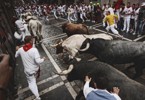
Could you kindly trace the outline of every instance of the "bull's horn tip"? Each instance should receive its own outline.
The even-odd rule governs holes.
[[[62,71],[60,72],[53,71],[54,73],[58,75],[62,75]]]

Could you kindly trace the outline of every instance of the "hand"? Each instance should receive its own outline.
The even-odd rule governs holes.
[[[103,23],[103,27],[105,27],[106,26],[104,21]]]
[[[48,59],[49,58],[43,57],[44,61]]]
[[[113,87],[113,91],[111,92],[118,94],[119,94],[120,89],[117,87]]]
[[[89,78],[89,76],[86,76],[85,79],[86,82],[90,82],[92,78]]]
[[[0,85],[2,88],[6,88],[12,75],[12,69],[9,65],[9,57],[10,59],[9,55],[5,54],[1,54],[0,57],[2,57],[2,59],[0,63]]]
[[[19,48],[19,46],[16,46],[16,52]]]

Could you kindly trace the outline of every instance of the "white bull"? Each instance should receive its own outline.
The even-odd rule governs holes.
[[[28,29],[32,36],[35,36],[37,41],[39,42],[42,38],[41,29],[42,31],[42,25],[40,21],[36,19],[30,18],[28,24]]]
[[[86,39],[87,38],[91,39],[95,38],[93,39],[100,38],[107,40],[113,40],[113,37],[109,35],[105,34],[100,34],[88,35],[76,34],[78,35],[73,35],[69,37],[65,40],[60,42],[60,43],[53,45],[50,46],[55,47],[56,47],[56,51],[57,55],[58,53],[62,53],[65,49],[69,54],[69,58],[74,59],[72,58],[76,58],[77,61],[79,61],[82,59],[78,58],[75,57],[78,52],[80,49],[82,45],[82,44]]]

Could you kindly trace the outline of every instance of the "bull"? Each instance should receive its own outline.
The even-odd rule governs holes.
[[[108,81],[108,86],[106,86],[106,88],[109,92],[112,88],[113,87],[119,87],[120,89],[119,96],[120,96],[122,100],[145,100],[145,94],[144,96],[145,90],[145,86],[129,78],[123,73],[109,65],[105,63],[97,61],[89,61],[85,62],[80,62],[70,65],[68,69],[63,71],[58,74],[61,75],[67,75],[68,82],[69,81],[79,80],[84,82],[85,76],[87,75],[91,76],[95,83],[99,77],[106,77],[106,78]]]
[[[111,41],[100,39],[95,39],[89,40],[91,39],[86,39],[83,44],[82,47],[86,46],[85,47],[84,49],[80,49],[81,52],[85,53],[90,53],[94,55],[101,61],[111,64],[119,64],[134,63],[136,74],[135,73],[134,78],[136,78],[142,75],[143,73],[142,71],[145,66],[145,43],[141,42],[124,41],[122,40],[111,40]]]
[[[107,40],[111,40],[114,38],[112,36],[105,34],[100,34],[88,35],[76,34],[78,35],[73,35],[69,37],[65,40],[58,43],[59,44],[52,45],[50,46],[56,47],[56,54],[62,53],[64,49],[65,50],[69,53],[69,56],[71,59],[76,58],[77,62],[78,61],[82,59],[75,57],[83,43],[86,39],[86,38],[90,39],[95,38],[96,39],[97,38],[101,38]]]
[[[78,24],[70,23],[66,23],[62,25],[63,34],[64,33],[66,33],[68,37],[75,34],[89,34],[87,26],[84,24]]]
[[[41,33],[42,29],[42,25],[40,21],[36,19],[35,19],[31,16],[27,16],[26,22],[27,20],[28,24],[28,29],[32,36],[35,36],[37,41],[39,42],[42,38],[42,34]]]

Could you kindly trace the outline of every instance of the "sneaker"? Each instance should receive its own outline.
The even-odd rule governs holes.
[[[42,98],[38,97],[33,100],[42,100],[40,99]]]

